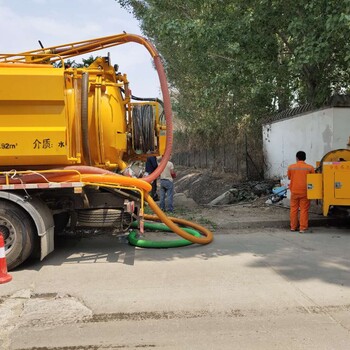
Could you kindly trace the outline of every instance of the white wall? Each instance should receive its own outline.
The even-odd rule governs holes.
[[[350,135],[350,108],[329,108],[303,114],[297,116],[268,124],[263,126],[263,148],[266,165],[265,174],[265,178],[280,178],[285,175],[289,164],[295,163],[295,155],[297,151],[301,150],[306,152],[306,162],[315,166],[317,162],[329,151],[340,148],[348,148],[347,145]]]
[[[334,108],[334,117],[335,123],[334,121],[333,144],[333,149],[346,148],[350,148],[348,145],[350,142],[350,108]]]

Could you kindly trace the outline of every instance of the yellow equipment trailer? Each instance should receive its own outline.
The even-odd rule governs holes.
[[[307,175],[308,197],[310,199],[320,200],[322,204],[323,215],[327,216],[331,206],[350,207],[350,150],[344,149],[339,149],[327,153],[318,164],[317,169],[317,173]]]
[[[71,227],[110,227],[124,233],[136,219],[140,229],[143,233],[144,201],[148,202],[159,218],[181,236],[193,242],[205,244],[211,241],[211,232],[204,231],[204,237],[195,237],[179,228],[163,214],[149,196],[150,184],[163,170],[171,154],[172,140],[172,115],[168,86],[160,57],[152,44],[140,36],[127,33],[14,54],[0,54],[0,233],[4,236],[8,269],[16,267],[37,251],[42,259],[54,249],[54,231],[66,226],[69,221]],[[87,67],[69,67],[64,63],[66,59],[129,42],[142,44],[152,56],[159,78],[164,101],[154,98],[138,98],[131,95],[127,76],[118,72],[117,65],[112,65],[110,57],[98,57]],[[149,155],[163,155],[162,160],[155,172],[141,179],[121,175],[134,161],[145,161]]]

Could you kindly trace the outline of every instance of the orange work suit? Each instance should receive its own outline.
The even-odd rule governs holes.
[[[291,230],[296,230],[298,226],[298,212],[300,208],[300,231],[308,230],[308,213],[310,205],[310,200],[307,199],[307,174],[313,173],[315,172],[314,167],[302,161],[297,161],[297,163],[293,164],[288,167],[288,177],[290,180],[290,184],[289,188],[291,193],[290,208],[290,224]]]

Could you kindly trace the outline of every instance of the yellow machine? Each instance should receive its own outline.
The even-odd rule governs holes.
[[[323,215],[327,216],[331,206],[345,206],[350,208],[350,150],[344,149],[339,149],[327,153],[318,164],[316,174],[307,174],[308,198],[311,199],[322,200]]]
[[[159,55],[151,43],[139,36],[127,33],[14,54],[0,54],[0,157],[1,161],[0,184],[0,234],[4,236],[7,262],[9,269],[16,267],[36,252],[42,259],[54,249],[54,232],[69,224],[72,229],[79,227],[112,227],[112,231],[125,232],[134,224],[138,224],[139,232],[143,234],[144,220],[161,220],[173,231],[188,241],[203,244],[210,243],[213,233],[195,224],[168,217],[160,210],[148,193],[151,188],[150,183],[159,176],[170,158],[172,145],[172,113],[167,81]],[[118,72],[117,65],[112,65],[110,57],[98,57],[88,67],[76,68],[66,66],[64,60],[72,57],[123,44],[132,42],[143,45],[151,55],[159,77],[163,101],[156,98],[138,98],[131,95],[127,76]],[[140,179],[121,175],[132,176],[131,166],[134,161],[145,162],[148,156],[164,155],[155,172]],[[175,222],[194,228],[203,234],[193,235],[178,226]],[[143,212],[145,201],[157,216],[148,216]]]

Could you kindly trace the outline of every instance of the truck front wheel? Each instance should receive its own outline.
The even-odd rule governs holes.
[[[35,231],[34,224],[27,212],[17,205],[11,202],[0,200],[0,233],[4,236],[5,246],[7,267],[9,271],[24,262],[31,254],[34,247]]]

